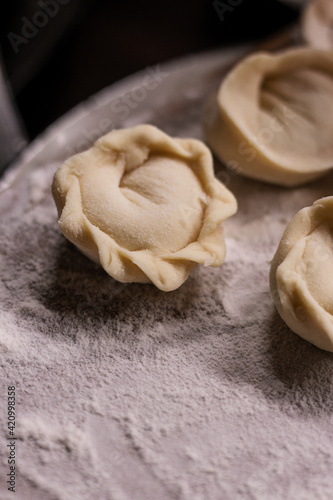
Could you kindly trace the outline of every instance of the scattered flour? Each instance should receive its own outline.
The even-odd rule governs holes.
[[[333,485],[333,421],[333,357],[295,336],[277,315],[270,297],[268,281],[269,264],[287,222],[300,208],[333,191],[333,175],[308,186],[291,190],[266,185],[233,175],[228,186],[238,198],[239,212],[224,224],[227,250],[227,262],[220,268],[198,267],[184,285],[173,293],[164,293],[149,285],[125,285],[115,282],[101,269],[78,252],[60,233],[50,187],[57,163],[39,165],[27,171],[0,195],[0,372],[2,382],[2,436],[6,433],[4,396],[8,385],[16,385],[17,398],[18,474],[16,500],[224,500],[332,499]],[[188,105],[181,88],[178,102],[168,111],[159,107],[150,121],[170,134],[200,137],[199,124],[204,84]],[[8,468],[6,446],[0,446],[1,478],[5,478]],[[0,498],[11,498],[1,481]]]

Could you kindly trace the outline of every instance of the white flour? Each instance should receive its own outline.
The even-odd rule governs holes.
[[[49,186],[58,163],[37,162],[22,173],[9,189],[0,194],[0,321],[1,425],[3,438],[7,435],[7,386],[15,384],[17,399],[17,461],[18,475],[15,494],[8,492],[4,479],[8,472],[6,440],[1,440],[0,499],[33,500],[278,500],[331,500],[333,488],[333,383],[333,357],[302,340],[286,327],[276,312],[270,296],[268,281],[269,264],[288,220],[301,208],[333,192],[333,174],[306,187],[292,190],[269,186],[233,175],[229,187],[238,198],[239,212],[224,224],[227,249],[227,260],[220,268],[198,267],[185,284],[174,292],[164,293],[149,285],[123,285],[112,280],[104,271],[80,254],[60,233]],[[188,84],[189,107],[180,87],[179,100],[168,109],[154,108],[154,123],[170,134],[200,137],[200,78]],[[52,150],[54,158],[65,135],[60,135]],[[130,117],[124,126],[139,122],[140,117]]]
[[[141,499],[235,499],[330,498],[332,489],[332,355],[318,350],[289,331],[275,312],[268,288],[269,263],[287,221],[299,208],[332,191],[333,176],[307,187],[292,191],[268,186],[238,177],[233,178],[230,186],[239,201],[239,213],[225,224],[228,257],[222,268],[197,268],[184,286],[172,293],[164,293],[148,285],[123,285],[114,281],[67,242],[57,229],[55,209],[49,188],[55,165],[22,178],[13,191],[23,193],[12,217],[11,192],[2,193],[1,208],[1,371],[5,395],[7,385],[17,385],[18,478],[16,499]],[[6,447],[1,446],[2,478],[6,471]],[[3,411],[3,436],[6,431]]]

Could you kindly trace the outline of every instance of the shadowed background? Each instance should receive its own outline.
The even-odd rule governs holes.
[[[179,56],[241,42],[261,39],[294,22],[299,14],[297,8],[286,5],[276,0],[182,0],[167,2],[157,2],[153,0],[22,0],[3,3],[1,18],[1,46],[3,57],[3,65],[30,139],[37,135],[58,117],[78,103],[104,87],[138,70]]]

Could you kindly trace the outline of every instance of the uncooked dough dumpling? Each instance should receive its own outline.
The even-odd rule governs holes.
[[[91,259],[100,263],[109,274],[120,282],[152,282],[163,291],[170,291],[179,287],[187,278],[195,264],[218,266],[225,260],[225,245],[221,223],[237,211],[236,200],[230,191],[214,177],[212,155],[203,143],[197,140],[172,138],[152,125],[140,125],[132,128],[112,131],[98,140],[89,150],[69,158],[56,172],[53,183],[53,194],[59,215],[59,224],[63,234]]]
[[[296,214],[286,228],[276,253],[271,263],[270,282],[272,297],[281,316],[288,326],[297,334],[320,348],[333,352],[333,196],[317,200],[311,207],[304,208]]]
[[[312,0],[307,6],[303,14],[301,22],[301,27],[302,35],[306,43],[315,48],[333,51],[333,0]]]
[[[292,186],[304,183],[323,175],[333,166],[333,53],[306,48],[298,48],[277,54],[257,53],[246,58],[233,69],[221,84],[217,94],[208,105],[204,119],[204,126],[207,140],[215,153],[225,164],[235,167],[244,175],[257,179],[286,186]]]

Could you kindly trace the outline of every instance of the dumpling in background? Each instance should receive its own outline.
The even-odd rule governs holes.
[[[286,186],[293,186],[310,181],[325,174],[333,165],[333,53],[306,48],[298,48],[275,54],[257,53],[242,60],[227,76],[221,84],[216,97],[211,99],[204,116],[204,127],[207,141],[219,159],[226,164],[236,167],[244,175],[257,179]]]
[[[327,50],[333,50],[333,4],[332,0],[312,0],[307,6],[304,11],[301,22],[301,33],[305,42],[315,48]]]

